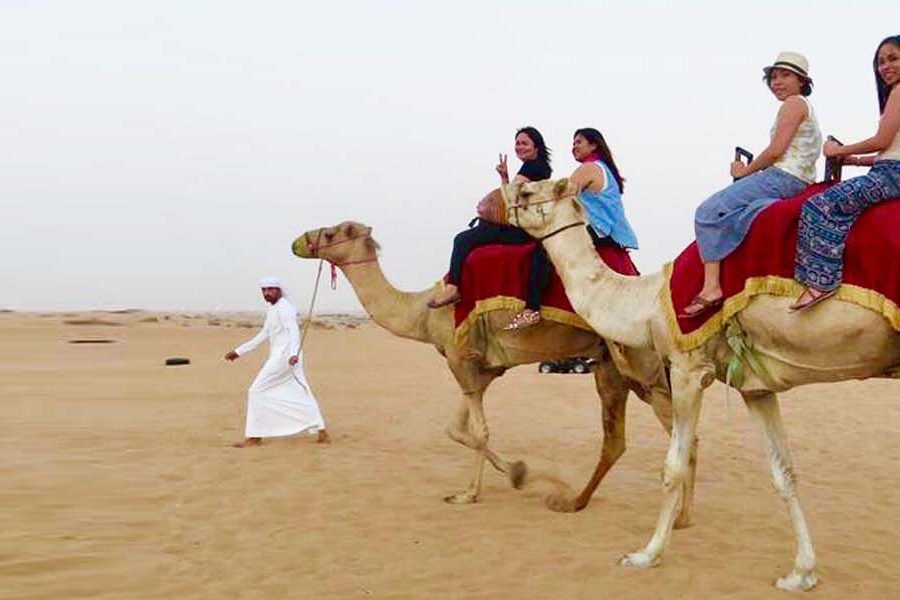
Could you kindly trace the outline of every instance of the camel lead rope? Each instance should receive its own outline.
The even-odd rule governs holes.
[[[313,310],[319,286],[322,270],[324,263],[324,259],[320,259],[320,261],[309,309],[304,324],[300,342],[300,353],[302,351],[306,337],[309,331],[313,314]]]

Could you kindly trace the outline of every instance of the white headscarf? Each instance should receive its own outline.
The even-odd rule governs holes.
[[[259,287],[262,288],[270,287],[282,289],[282,295],[286,292],[283,284],[280,278],[275,276],[268,276],[262,278],[259,282]]]
[[[280,278],[276,276],[267,276],[260,279],[259,284],[260,288],[272,287],[281,289],[282,297],[292,306],[295,313],[300,314],[297,308],[292,302],[287,289]]]

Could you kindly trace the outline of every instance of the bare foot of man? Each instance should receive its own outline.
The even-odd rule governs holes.
[[[262,445],[261,438],[255,437],[251,437],[239,442],[233,444],[233,447],[238,448],[258,447]]]
[[[330,445],[332,441],[330,434],[327,430],[323,429],[324,430],[319,430],[318,434],[317,443],[325,445]]]

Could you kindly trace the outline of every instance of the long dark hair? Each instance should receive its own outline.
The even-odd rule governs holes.
[[[523,133],[529,137],[537,150],[537,160],[541,161],[549,165],[551,160],[551,151],[547,146],[541,133],[535,128],[531,126],[526,126],[517,130],[515,137]]]
[[[875,75],[879,104],[880,113],[883,113],[887,100],[891,90],[883,80],[878,71],[878,53],[885,44],[891,44],[900,49],[900,34],[894,36],[890,36],[881,41],[878,46],[873,61],[873,67]]]
[[[610,149],[601,133],[597,130],[593,128],[582,128],[575,131],[573,138],[580,135],[597,147],[596,151],[599,157],[611,171],[619,187],[620,192],[624,192],[624,179],[620,174],[614,160]]]

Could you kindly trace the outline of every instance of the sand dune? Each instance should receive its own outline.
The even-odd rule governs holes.
[[[355,316],[322,317],[307,341],[306,367],[336,441],[322,449],[309,437],[275,440],[260,449],[236,450],[228,446],[242,435],[246,388],[265,356],[264,350],[227,365],[220,357],[251,334],[263,315],[170,314],[129,312],[64,315],[0,314],[0,475],[0,598],[59,599],[86,598],[412,598],[630,598],[787,598],[770,585],[792,565],[793,543],[786,511],[772,488],[759,437],[735,394],[727,406],[721,385],[709,392],[702,417],[699,476],[693,528],[677,532],[661,566],[645,572],[617,567],[617,557],[644,544],[652,531],[660,503],[659,476],[667,440],[648,408],[633,399],[628,412],[629,449],[583,513],[553,514],[542,505],[549,486],[514,491],[498,473],[487,471],[482,502],[471,506],[449,506],[441,498],[466,486],[473,457],[442,434],[458,402],[457,387],[433,348],[396,338]],[[783,395],[783,409],[819,561],[820,585],[809,598],[900,598],[900,573],[893,550],[900,544],[900,382],[870,381],[802,388]],[[487,407],[492,446],[502,454],[554,472],[577,488],[588,478],[599,450],[599,412],[590,376],[538,374],[533,366],[512,371],[489,390]],[[192,365],[166,368],[162,362],[169,356],[190,357]],[[71,345],[68,339],[109,338],[116,343]]]

